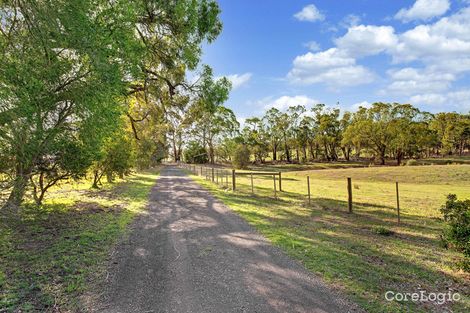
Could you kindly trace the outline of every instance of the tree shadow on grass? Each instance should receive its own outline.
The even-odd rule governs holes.
[[[438,266],[447,253],[439,244],[439,239],[400,232],[390,237],[385,237],[372,233],[369,226],[378,225],[387,226],[387,223],[379,219],[371,219],[367,216],[331,210],[318,210],[312,213],[313,219],[309,220],[292,212],[287,212],[279,207],[271,207],[266,210],[275,210],[279,217],[275,217],[271,214],[267,217],[261,212],[241,212],[249,221],[262,221],[259,229],[289,253],[302,261],[307,268],[320,273],[332,281],[348,286],[355,293],[355,297],[368,308],[371,295],[376,302],[392,307],[396,305],[384,302],[383,295],[387,290],[402,292],[417,291],[421,288],[429,291],[446,292],[451,284],[454,290],[467,295],[469,290],[465,283],[465,278],[456,279],[456,276],[445,274]],[[440,311],[447,306],[433,304],[420,306],[425,311],[429,310]],[[399,230],[404,228],[413,231],[414,225],[400,225]],[[414,257],[425,262],[413,262]],[[388,243],[392,249],[383,249]],[[435,267],[423,265],[431,262]]]
[[[3,295],[10,299],[8,306],[11,311],[32,309],[45,312],[57,310],[61,307],[74,307],[78,295],[83,289],[90,270],[95,268],[116,238],[134,214],[126,209],[128,201],[143,201],[147,199],[149,186],[155,183],[153,178],[142,175],[133,175],[124,181],[111,185],[107,190],[89,190],[80,193],[78,198],[70,194],[72,202],[46,202],[42,207],[29,203],[24,205],[18,216],[1,216],[0,224],[6,235],[1,234],[2,248],[2,262],[5,266],[5,275],[8,288]],[[116,200],[111,203],[105,200]]]

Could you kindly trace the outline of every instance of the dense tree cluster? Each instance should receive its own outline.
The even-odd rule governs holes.
[[[234,114],[222,105],[229,93],[230,84],[226,78],[215,80],[209,67],[200,65],[201,47],[204,42],[211,42],[220,34],[219,7],[214,0],[145,0],[137,1],[117,0],[113,1],[101,0],[0,0],[0,195],[8,195],[5,207],[15,210],[30,191],[37,204],[41,203],[47,190],[62,180],[77,179],[87,175],[94,178],[93,187],[99,187],[103,175],[111,181],[115,175],[123,176],[134,166],[141,168],[152,166],[167,156],[169,146],[176,160],[180,159],[184,131],[198,124],[198,132],[209,146],[213,147],[214,138],[223,132],[218,125],[218,118]]]
[[[243,144],[249,147],[252,159],[257,162],[265,162],[266,160],[292,162],[306,162],[316,160],[329,161],[370,158],[381,164],[385,164],[386,159],[395,159],[398,165],[405,158],[419,158],[439,155],[462,154],[470,150],[470,114],[446,113],[431,114],[421,111],[409,104],[374,103],[369,108],[361,107],[355,112],[342,112],[338,109],[331,109],[320,103],[308,111],[304,106],[292,106],[284,112],[272,107],[261,118],[257,117],[247,119],[239,135],[221,142],[219,148],[221,160],[235,154],[237,144]]]
[[[371,156],[384,165],[386,158],[395,158],[399,164],[404,158],[416,158],[433,154],[461,154],[468,151],[470,142],[470,116],[456,113],[442,113],[434,115],[420,111],[411,105],[378,103],[353,113],[328,108],[320,104],[309,110],[302,106],[293,106],[282,112],[274,108],[267,111],[264,116],[247,119],[242,130],[232,110],[224,106],[232,85],[226,78],[215,79],[211,67],[200,64],[202,44],[214,41],[221,31],[220,10],[215,0],[144,0],[138,1],[108,0],[0,0],[0,197],[6,196],[5,207],[15,210],[26,196],[41,204],[47,191],[58,182],[87,176],[93,179],[92,186],[98,189],[104,176],[110,182],[116,177],[128,174],[131,168],[148,168],[167,158],[177,161],[202,162],[233,161],[243,167],[250,159],[259,162],[267,161],[304,162],[315,160],[332,161]]]

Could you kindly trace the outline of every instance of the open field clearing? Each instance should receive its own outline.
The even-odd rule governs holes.
[[[297,163],[290,164],[286,163],[269,164],[269,162],[265,164],[257,164],[248,166],[249,170],[277,171],[285,172],[294,171],[302,171],[313,170],[334,169],[357,168],[362,168],[371,166],[374,167],[374,162],[367,159],[363,159],[359,161],[354,161],[318,162],[320,161],[297,164]],[[416,160],[416,165],[457,165],[470,164],[470,156],[448,156],[446,157],[436,157]],[[396,166],[396,161],[392,160],[386,160],[387,165]]]
[[[96,282],[104,282],[107,274],[105,268],[108,255],[116,240],[126,232],[126,227],[135,216],[143,211],[147,202],[147,197],[157,177],[157,170],[134,174],[113,184],[105,184],[101,190],[90,190],[91,181],[65,184],[51,191],[41,209],[27,203],[19,219],[11,220],[2,216],[0,231],[0,307],[7,312],[49,312],[66,309],[74,312],[82,311],[88,300],[80,296],[88,289],[98,290]]]
[[[275,244],[303,263],[308,269],[321,275],[325,280],[343,290],[368,311],[374,312],[429,311],[441,312],[445,311],[462,312],[470,310],[468,274],[454,268],[455,261],[461,258],[461,254],[442,248],[439,237],[444,226],[439,209],[448,193],[454,193],[463,198],[470,198],[470,166],[464,165],[356,168],[314,171],[282,172],[282,192],[277,192],[278,200],[273,198],[273,177],[254,176],[254,195],[251,194],[250,176],[237,176],[237,191],[233,193],[195,176],[197,180],[248,221]],[[462,296],[462,301],[440,305],[435,303],[387,302],[383,295],[388,291],[425,290],[429,292],[458,291]],[[351,177],[353,182],[354,214],[347,214],[347,177]],[[397,225],[395,181],[400,181],[401,223]],[[309,207],[306,197],[307,191],[306,175],[311,177],[312,202]],[[381,235],[383,229],[393,231],[390,236]]]

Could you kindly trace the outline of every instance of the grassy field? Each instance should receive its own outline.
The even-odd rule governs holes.
[[[255,195],[251,194],[250,177],[237,176],[237,192],[233,192],[210,183],[199,177],[194,177],[255,227],[275,244],[300,261],[310,270],[322,276],[327,282],[348,294],[352,299],[371,312],[430,312],[468,312],[470,308],[470,276],[456,269],[454,265],[460,254],[443,248],[439,239],[443,226],[439,209],[448,193],[454,193],[463,198],[470,198],[470,165],[435,165],[431,166],[354,168],[283,172],[283,192],[277,194],[278,199],[273,198],[273,178],[255,176]],[[416,292],[423,289],[429,292],[460,292],[463,301],[441,305],[435,303],[389,302],[383,297],[387,290],[398,292]],[[346,177],[351,177],[353,181],[354,214],[347,214],[347,191]],[[400,181],[401,225],[396,222],[396,204],[395,181]],[[311,177],[312,203],[309,207],[306,200],[307,186],[306,175]],[[394,234],[387,236],[379,234],[381,229],[391,230]]]
[[[80,311],[90,298],[83,296],[87,290],[91,281],[104,281],[106,260],[117,239],[125,233],[126,227],[134,217],[145,209],[148,194],[156,179],[158,170],[134,174],[115,183],[105,185],[101,190],[90,190],[91,181],[66,184],[50,192],[42,208],[38,208],[30,204],[26,204],[19,220],[10,220],[4,217],[0,221],[0,312],[49,312]]]

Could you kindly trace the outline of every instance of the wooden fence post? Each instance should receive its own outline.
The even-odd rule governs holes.
[[[274,198],[277,198],[276,185],[276,175],[272,175],[273,177],[273,181],[274,185],[273,183],[274,189]]]
[[[235,191],[236,189],[236,178],[235,169],[232,169],[232,190]]]
[[[308,204],[311,205],[311,196],[310,185],[310,181],[309,176],[307,176],[307,180],[308,192]]]
[[[352,190],[352,182],[350,177],[347,178],[348,186],[348,205],[349,213],[352,213],[353,211],[353,207]]]
[[[279,174],[279,191],[282,192],[282,179],[281,172],[279,172],[278,176]]]
[[[252,195],[254,193],[253,178],[253,173],[250,174],[251,178],[251,189]]]
[[[212,174],[211,172],[212,178],[212,182],[216,181],[215,180],[214,172],[214,168],[213,166],[211,170]]]
[[[400,183],[396,182],[396,192],[397,208],[397,212],[398,224],[400,224],[400,209],[399,192],[399,184]]]

